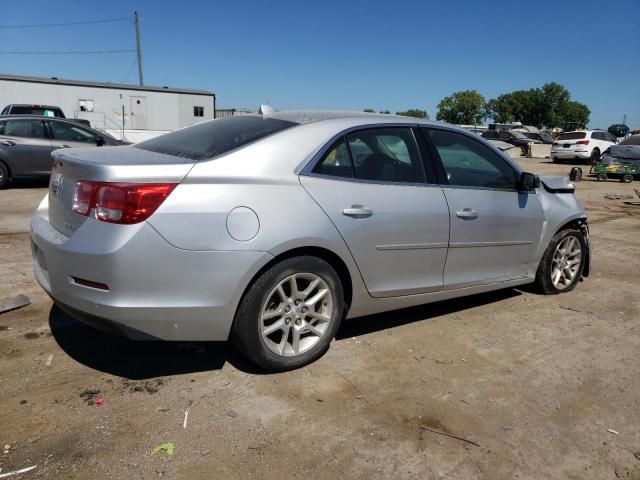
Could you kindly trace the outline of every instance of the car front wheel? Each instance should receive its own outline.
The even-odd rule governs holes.
[[[274,265],[259,276],[244,295],[235,317],[232,332],[232,339],[248,359],[268,371],[284,371],[298,368],[314,361],[325,353],[338,328],[344,312],[343,290],[339,277],[330,264],[320,258],[309,256],[302,256],[287,259]]]
[[[573,290],[582,276],[587,256],[587,243],[583,233],[579,230],[571,229],[564,229],[554,235],[547,248],[540,262],[536,276],[536,285],[543,294],[555,294],[568,292]]]

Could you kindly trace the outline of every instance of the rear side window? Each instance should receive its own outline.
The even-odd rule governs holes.
[[[425,175],[417,144],[411,129],[394,127],[363,130],[354,132],[337,141],[314,170],[315,173],[339,177],[393,183],[426,183]]]
[[[587,136],[585,132],[571,132],[569,133],[562,134],[558,137],[557,141],[569,140],[576,140],[583,139]]]
[[[40,120],[30,120],[7,120],[4,129],[4,135],[27,138],[46,138],[42,121]]]
[[[354,178],[354,171],[352,162],[344,139],[340,139],[327,153],[320,163],[315,167],[315,172],[320,174],[345,178]]]
[[[239,116],[219,119],[202,123],[160,136],[147,141],[136,144],[135,147],[155,152],[196,160],[209,159],[297,125],[297,123],[277,119],[254,116]]]

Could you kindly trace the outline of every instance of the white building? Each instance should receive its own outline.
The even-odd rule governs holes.
[[[60,107],[67,118],[76,118],[89,120],[92,127],[112,132],[138,130],[165,132],[191,125],[214,117],[215,95],[210,91],[175,88],[142,86],[58,79],[0,74],[0,110],[9,104],[34,104],[56,106]]]

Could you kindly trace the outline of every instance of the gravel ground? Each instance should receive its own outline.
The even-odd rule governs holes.
[[[633,195],[638,184],[598,183],[588,178],[578,184],[577,194],[589,211],[594,254],[593,275],[569,294],[549,297],[514,289],[433,304],[344,322],[329,352],[315,364],[287,374],[265,375],[246,363],[233,348],[223,343],[136,343],[91,330],[58,311],[33,279],[28,233],[30,215],[46,192],[46,185],[25,183],[0,193],[0,298],[25,293],[33,300],[30,306],[0,315],[0,440],[2,473],[34,465],[22,478],[74,479],[187,478],[449,478],[640,479],[640,241],[640,200],[604,199],[605,194]],[[566,174],[570,167],[554,165],[543,159],[520,159],[527,170],[542,174]],[[174,455],[153,449],[167,442],[174,444]]]

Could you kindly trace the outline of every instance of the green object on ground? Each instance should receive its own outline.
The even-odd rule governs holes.
[[[159,452],[163,450],[166,451],[167,455],[169,456],[173,455],[174,451],[174,447],[173,443],[169,442],[162,444],[157,447],[153,450],[155,454],[156,453]]]

